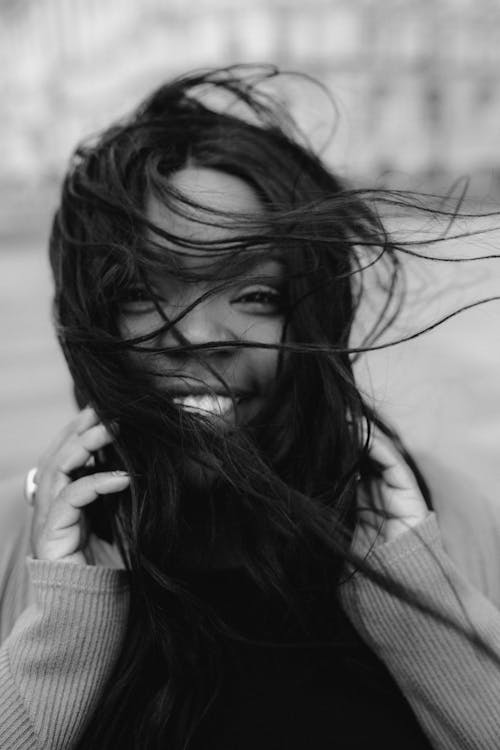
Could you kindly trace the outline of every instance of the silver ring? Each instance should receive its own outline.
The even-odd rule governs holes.
[[[24,496],[27,502],[30,506],[34,506],[36,492],[38,488],[36,481],[37,468],[35,467],[29,470],[26,477],[24,485]]]

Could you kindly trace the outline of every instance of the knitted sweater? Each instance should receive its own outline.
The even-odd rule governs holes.
[[[2,487],[0,510],[0,746],[4,750],[71,750],[99,699],[119,653],[125,629],[129,598],[126,572],[99,565],[86,566],[29,559],[29,510],[14,485]],[[342,603],[353,624],[375,653],[384,661],[404,693],[434,747],[445,750],[495,750],[500,736],[500,712],[497,705],[500,692],[500,613],[483,594],[467,582],[444,551],[435,515],[431,514],[418,527],[373,550],[369,558],[375,569],[390,573],[395,581],[417,593],[421,601],[452,622],[441,621],[391,595],[359,573],[342,586]],[[470,634],[479,636],[492,653],[479,650]]]

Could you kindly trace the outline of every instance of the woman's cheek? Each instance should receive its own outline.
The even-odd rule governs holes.
[[[121,334],[124,338],[134,338],[146,335],[158,328],[161,322],[157,313],[127,314],[122,314],[118,321],[118,327]]]
[[[265,321],[256,323],[251,329],[247,329],[247,333],[246,340],[258,344],[258,343],[276,345],[276,348],[253,348],[248,350],[253,363],[253,369],[263,389],[275,380],[277,374],[280,350],[279,346],[282,342],[284,322],[282,318],[277,317]]]

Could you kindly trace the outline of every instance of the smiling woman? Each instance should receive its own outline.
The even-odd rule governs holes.
[[[425,482],[399,440],[366,402],[353,376],[353,361],[395,318],[398,307],[399,251],[380,223],[372,195],[344,187],[300,137],[292,121],[262,86],[276,71],[237,68],[178,78],[157,90],[129,116],[77,150],[66,177],[50,240],[56,328],[82,410],[45,452],[25,491],[34,515],[9,534],[2,591],[1,632],[11,632],[0,650],[1,747],[68,749],[206,750],[366,748],[496,748],[500,728],[496,704],[500,685],[500,614],[460,577],[444,551]],[[362,345],[350,348],[351,327],[366,285],[366,269],[377,265],[384,300]]]

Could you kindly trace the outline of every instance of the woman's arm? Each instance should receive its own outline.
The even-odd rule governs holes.
[[[99,699],[106,681],[119,653],[126,626],[128,606],[127,573],[108,568],[29,559],[28,564],[36,600],[20,617],[0,650],[0,747],[15,750],[41,749],[66,750],[73,746]]]
[[[361,494],[358,505],[358,526],[354,542],[355,551],[364,556],[370,568],[409,594],[423,609],[394,592],[390,592],[359,571],[341,587],[341,600],[351,621],[365,641],[385,663],[402,690],[434,746],[440,750],[497,750],[500,733],[500,712],[497,705],[500,692],[500,612],[479,590],[466,580],[444,550],[435,514],[428,511],[409,468],[388,440],[376,431],[370,454],[386,468],[373,504]]]
[[[90,474],[73,481],[70,471],[86,464],[93,452],[109,442],[111,437],[98,422],[95,414],[87,409],[80,413],[60,434],[41,460],[37,472],[37,489],[30,515],[21,535],[17,517],[22,517],[14,503],[3,504],[3,511],[9,526],[1,532],[9,541],[5,554],[0,552],[0,597],[2,608],[0,620],[4,640],[0,649],[0,747],[10,750],[44,749],[65,750],[74,746],[99,699],[120,651],[126,629],[129,598],[128,575],[123,569],[116,569],[116,564],[123,565],[116,552],[108,545],[96,543],[86,524],[82,509],[102,495],[128,486],[128,477],[109,473]],[[29,546],[33,554],[23,568]],[[13,538],[22,539],[23,545],[16,547]],[[16,595],[20,582],[23,593],[21,599]]]
[[[341,588],[342,603],[351,621],[365,641],[384,662],[401,688],[434,747],[441,750],[497,750],[500,734],[500,711],[498,705],[500,690],[500,613],[492,603],[463,578],[443,549],[435,515],[431,514],[426,520],[393,540],[373,549],[369,557],[370,566],[416,595],[419,601],[430,608],[431,613],[419,610],[396,595],[389,593],[365,576],[357,573]]]

